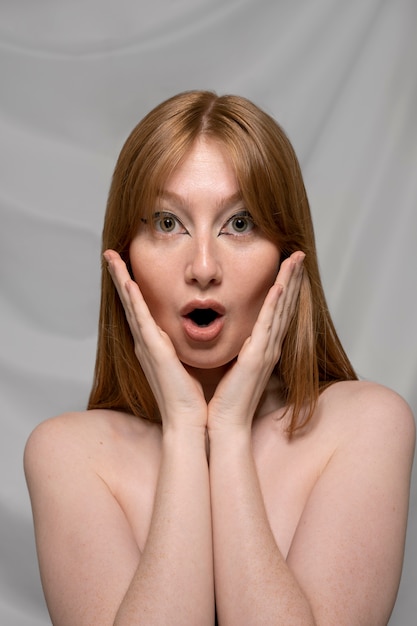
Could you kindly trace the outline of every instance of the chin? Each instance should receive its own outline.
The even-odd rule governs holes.
[[[238,355],[238,351],[231,354],[221,356],[219,355],[210,355],[208,350],[202,351],[197,355],[184,355],[179,357],[184,366],[189,368],[207,371],[220,369],[224,370],[229,368],[235,361]]]
[[[217,370],[222,369],[227,369],[235,362],[236,358],[235,357],[231,359],[221,360],[213,360],[213,361],[205,359],[187,359],[181,360],[182,364],[187,368],[205,371]]]
[[[210,367],[204,366],[204,367],[189,365],[186,363],[183,364],[188,373],[201,384],[205,392],[211,389],[211,393],[212,393],[226,373],[236,360],[234,360],[215,367]]]

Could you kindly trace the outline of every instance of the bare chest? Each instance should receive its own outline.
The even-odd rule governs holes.
[[[268,518],[273,534],[285,558],[299,521],[310,494],[330,454],[329,446],[315,446],[310,442],[302,439],[290,442],[266,426],[255,431],[253,441],[253,452],[260,486]],[[143,550],[149,530],[157,485],[161,453],[160,448],[154,440],[151,449],[133,451],[131,446],[118,456],[120,462],[114,465],[110,479],[112,491],[117,499],[125,514],[137,542],[139,549]]]

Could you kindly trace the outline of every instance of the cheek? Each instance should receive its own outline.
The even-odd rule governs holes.
[[[269,290],[274,283],[279,270],[280,255],[275,248],[267,255],[260,255],[247,271],[238,278],[236,276],[236,288],[240,296],[240,305],[245,311],[245,319],[248,326],[253,326]]]
[[[130,248],[129,253],[131,272],[135,281],[138,285],[143,296],[149,307],[154,306],[154,299],[158,300],[157,294],[159,284],[163,289],[163,284],[161,280],[160,269],[158,265],[157,259],[154,259],[147,249],[146,245],[140,245],[134,242]]]
[[[153,318],[158,325],[167,332],[169,332],[170,324],[170,309],[169,304],[172,291],[169,287],[178,282],[177,264],[168,259],[156,248],[154,244],[150,244],[146,241],[133,242],[129,251],[130,263],[134,280],[137,284]]]
[[[247,292],[252,294],[254,299],[259,298],[264,299],[268,291],[275,281],[279,270],[280,255],[275,246],[263,254],[252,260],[250,271],[247,272]],[[246,282],[244,279],[243,284]]]

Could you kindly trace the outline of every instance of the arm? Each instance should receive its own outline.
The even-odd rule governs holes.
[[[165,624],[175,616],[176,624],[212,624],[214,617],[214,602],[212,554],[211,518],[208,468],[205,444],[207,407],[201,386],[190,377],[180,362],[168,337],[154,322],[137,285],[131,279],[119,256],[111,252],[105,254],[109,268],[123,304],[135,343],[135,351],[158,403],[162,421],[162,456],[151,526],[145,547],[137,569],[115,620],[115,626],[133,625],[142,621],[148,624]]]
[[[25,468],[32,503],[37,547],[43,588],[54,626],[103,626],[133,624],[166,624],[173,615],[177,624],[212,624],[214,608],[211,534],[207,463],[204,442],[190,433],[175,437],[168,435],[162,443],[161,465],[149,533],[142,551],[138,547],[137,536],[146,525],[146,520],[136,519],[131,523],[108,482],[109,472],[102,472],[100,457],[102,448],[111,447],[111,435],[91,425],[100,416],[83,413],[62,416],[45,422],[36,428],[29,439],[25,453]],[[139,480],[149,472],[145,458],[148,452],[141,446],[136,466],[131,464]],[[134,509],[140,512],[144,507],[144,498],[138,485],[138,503]]]
[[[333,626],[382,626],[387,623],[394,604],[401,573],[408,506],[410,473],[414,447],[414,423],[408,407],[397,395],[383,388],[365,385],[350,398],[351,390],[341,399],[335,392],[334,418],[350,423],[347,436],[342,440],[313,489],[298,524],[286,561],[283,557],[271,532],[258,482],[249,439],[245,433],[215,433],[211,439],[210,474],[212,497],[216,598],[221,626],[240,624],[250,625],[269,624]],[[340,416],[340,401],[345,407]]]
[[[355,394],[349,384],[337,385],[325,392],[327,414],[333,429],[335,420],[339,421],[335,445],[306,503],[286,558],[281,553],[271,529],[265,508],[252,452],[251,429],[254,412],[274,363],[279,359],[281,342],[292,314],[301,274],[299,259],[294,257],[296,267],[291,267],[291,260],[282,266],[277,279],[282,285],[268,294],[250,338],[243,347],[235,364],[220,383],[209,405],[208,429],[210,441],[210,482],[213,520],[213,541],[216,599],[220,624],[224,626],[271,624],[332,626],[336,624],[351,626],[382,626],[388,620],[396,595],[402,564],[412,458],[414,447],[414,423],[409,408],[397,395],[380,387],[353,382]]]
[[[350,384],[345,386],[340,391],[328,389],[329,409],[347,426],[347,435],[340,443],[318,481],[306,505],[290,549],[287,561],[305,590],[319,625],[337,623],[343,626],[381,626],[387,623],[395,601],[402,569],[410,487],[410,480],[415,441],[415,429],[414,420],[409,407],[397,394],[383,387],[366,383],[353,383],[357,390],[352,393]]]
[[[276,283],[268,294],[251,336],[243,347],[235,364],[219,385],[209,405],[208,427],[210,443],[210,478],[213,524],[213,537],[216,601],[220,623],[224,626],[239,624],[293,624],[307,626],[315,623],[309,603],[298,582],[286,563],[277,546],[268,521],[259,484],[252,452],[251,426],[254,414],[274,367],[280,356],[281,345],[296,304],[302,276],[303,254],[297,253],[282,264]]]
[[[277,546],[268,521],[252,455],[250,437],[245,433],[229,433],[230,437],[218,433],[210,439],[210,475],[212,503],[216,600],[220,624],[224,626],[239,624],[249,625],[270,624],[300,625],[307,626],[314,623],[310,606],[295,577],[287,565]]]
[[[207,458],[205,444],[207,406],[201,389],[182,367],[168,338],[154,323],[137,287],[130,279],[125,266],[116,254],[110,257],[111,272],[126,311],[138,356],[159,404],[163,422],[160,467],[150,527],[143,550],[139,550],[134,530],[94,460],[94,437],[86,436],[69,417],[47,422],[34,431],[26,447],[25,466],[32,501],[40,567],[47,602],[55,626],[132,626],[140,623],[165,625],[174,619],[176,624],[193,625],[213,624],[214,604],[210,500]],[[146,471],[146,464],[139,454],[137,461],[137,481]]]
[[[204,437],[181,432],[164,434],[162,445],[162,457],[151,527],[139,564],[123,601],[118,611],[114,626],[135,625],[139,623],[166,625],[174,618],[176,624],[195,625],[212,624],[214,619],[214,602],[210,506],[207,463]]]
[[[93,453],[89,444],[85,451],[85,441],[89,439],[79,427],[80,418],[85,421],[86,415],[68,414],[43,422],[32,433],[25,447],[25,473],[31,499],[38,557],[43,589],[53,626],[111,625],[140,559],[140,553],[131,529],[122,509],[88,457]]]

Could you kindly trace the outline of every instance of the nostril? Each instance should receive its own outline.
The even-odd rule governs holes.
[[[193,322],[199,326],[207,326],[211,323],[218,317],[218,313],[212,309],[209,308],[205,309],[200,309],[196,308],[187,315]]]

